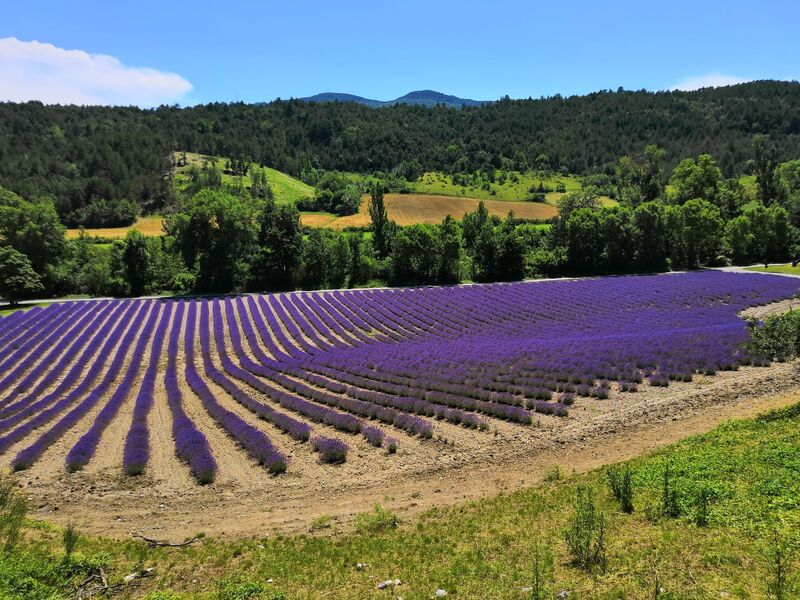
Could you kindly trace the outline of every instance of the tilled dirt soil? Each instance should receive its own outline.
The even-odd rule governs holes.
[[[527,427],[493,420],[488,432],[476,432],[436,421],[434,440],[423,441],[402,436],[400,450],[393,457],[373,448],[360,438],[348,438],[351,448],[347,463],[337,466],[321,466],[306,444],[294,443],[263,421],[258,423],[291,459],[288,472],[274,478],[251,460],[204,413],[195,396],[185,390],[187,413],[198,418],[221,468],[216,483],[198,487],[169,448],[154,449],[154,459],[170,468],[152,469],[139,478],[122,475],[120,444],[106,439],[97,463],[81,472],[68,475],[63,468],[63,454],[50,452],[30,470],[14,475],[29,495],[37,516],[58,523],[74,522],[84,532],[124,538],[135,532],[161,539],[180,539],[201,531],[216,536],[262,536],[272,533],[306,531],[313,519],[326,514],[346,529],[354,515],[380,502],[407,518],[430,508],[493,495],[536,483],[550,466],[558,465],[569,472],[580,472],[632,457],[706,430],[727,419],[747,416],[800,401],[800,363],[794,362],[759,368],[748,367],[710,377],[698,376],[691,383],[673,383],[667,388],[642,387],[638,394],[613,393],[608,400],[579,399],[566,418],[542,417],[540,423]],[[171,420],[160,393],[150,420],[153,442],[162,445],[170,441]],[[230,400],[228,409],[242,410]]]

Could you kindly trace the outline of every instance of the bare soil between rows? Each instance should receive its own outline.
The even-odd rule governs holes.
[[[576,474],[639,455],[711,429],[725,420],[748,417],[800,401],[800,365],[797,361],[764,368],[749,367],[711,377],[697,376],[692,383],[673,383],[667,388],[644,387],[636,394],[613,393],[608,400],[579,399],[565,419],[543,416],[539,426],[520,426],[497,421],[489,432],[476,432],[437,422],[433,441],[405,440],[398,454],[391,457],[365,445],[354,444],[346,465],[320,466],[300,443],[290,453],[290,468],[286,474],[272,478],[221,435],[215,440],[221,475],[213,485],[197,486],[174,468],[134,478],[125,476],[116,465],[68,475],[59,464],[64,456],[48,453],[41,468],[13,475],[30,498],[36,517],[60,524],[75,523],[83,532],[124,539],[134,532],[161,539],[178,540],[202,531],[216,537],[261,537],[276,533],[307,532],[314,518],[330,516],[336,530],[350,527],[353,517],[378,502],[398,512],[403,519],[409,519],[429,509],[491,496],[537,483],[554,464]],[[155,425],[155,440],[167,441]]]

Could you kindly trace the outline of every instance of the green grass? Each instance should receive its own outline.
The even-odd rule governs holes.
[[[0,558],[0,595],[5,598],[64,598],[74,596],[71,585],[85,577],[91,564],[103,564],[113,584],[139,564],[156,567],[155,576],[144,580],[138,593],[171,590],[179,598],[245,597],[255,591],[259,598],[394,598],[430,598],[439,587],[455,598],[522,598],[531,581],[534,548],[537,543],[551,552],[555,558],[552,591],[570,590],[569,598],[652,598],[655,585],[664,589],[661,599],[762,598],[771,573],[764,553],[775,530],[794,545],[800,541],[800,404],[753,420],[731,421],[709,432],[628,463],[633,471],[634,513],[622,514],[610,493],[604,471],[552,478],[549,483],[487,499],[435,510],[400,526],[362,527],[360,532],[270,537],[224,541],[205,538],[198,544],[181,550],[146,548],[140,544],[82,537],[75,554],[75,568],[61,567],[60,530],[48,526],[29,531],[22,551],[12,557]],[[606,516],[608,569],[603,573],[588,574],[572,566],[562,537],[577,488],[594,487],[596,499]],[[680,514],[677,518],[659,517],[663,476],[668,464]],[[697,498],[701,490],[710,498],[708,527],[696,526]],[[369,524],[394,522],[379,508],[356,521]],[[403,581],[395,593],[375,590],[377,582],[396,578]]]
[[[800,275],[800,265],[794,267],[789,264],[779,264],[775,265],[769,265],[766,269],[762,266],[756,266],[748,267],[747,270],[760,272],[789,274],[796,275]]]
[[[745,189],[751,196],[755,197],[757,190],[756,178],[755,175],[744,175],[739,177],[739,181]]]
[[[414,192],[469,197],[473,198],[515,201],[524,201],[531,186],[536,185],[541,181],[545,187],[555,189],[559,182],[563,184],[567,192],[578,191],[581,186],[577,178],[573,176],[567,176],[545,179],[541,179],[530,173],[506,172],[505,182],[501,184],[498,177],[494,183],[489,184],[489,191],[480,186],[463,186],[454,184],[450,176],[440,172],[426,172],[418,180],[409,184],[409,188]],[[554,200],[561,195],[553,192],[549,194]]]
[[[12,313],[19,311],[26,311],[31,309],[37,306],[47,306],[49,303],[27,303],[22,305],[12,306],[5,304],[0,304],[0,317],[9,315]]]
[[[315,192],[314,188],[291,176],[271,168],[265,167],[267,178],[275,196],[276,202],[281,203],[292,203],[304,197],[313,197]],[[189,165],[182,167],[178,167],[174,173],[173,184],[178,191],[185,189],[189,180],[187,172],[191,164],[201,168],[204,160],[214,158],[209,156],[193,153],[186,153]],[[235,176],[222,173],[223,184],[235,184]],[[220,170],[224,169],[225,158],[216,157],[217,165]],[[245,177],[245,185],[250,185],[250,175]]]
[[[426,172],[416,181],[409,183],[409,189],[413,192],[509,201],[525,201],[531,186],[537,186],[541,182],[544,187],[555,190],[559,184],[563,184],[567,194],[582,189],[579,177],[572,175],[556,176],[542,179],[531,172],[518,172],[510,171],[505,173],[501,184],[500,172],[493,183],[489,184],[488,190],[479,185],[457,185],[449,175],[439,172]],[[554,204],[565,194],[554,191],[546,194],[545,199],[548,204]],[[602,205],[609,206],[617,204],[612,198],[600,197]]]

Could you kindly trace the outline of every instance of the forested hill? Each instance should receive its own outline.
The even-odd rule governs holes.
[[[463,173],[490,166],[522,170],[535,165],[581,173],[610,169],[619,156],[640,151],[646,143],[664,147],[669,166],[684,157],[710,152],[728,176],[742,171],[749,156],[752,135],[767,134],[777,145],[781,159],[800,157],[800,83],[765,81],[691,92],[604,91],[582,96],[521,100],[504,99],[478,107],[450,108],[399,104],[376,109],[354,103],[310,103],[299,100],[277,101],[266,104],[211,104],[187,108],[166,107],[150,110],[119,107],[45,106],[39,103],[0,103],[0,185],[25,196],[48,195],[54,198],[62,215],[94,199],[131,199],[144,206],[158,206],[168,193],[169,154],[175,149],[229,157],[246,157],[297,176],[306,164],[327,169],[367,172],[390,169],[415,160],[418,168]]]
[[[430,107],[442,104],[448,107],[460,108],[464,106],[479,106],[486,102],[462,98],[431,90],[421,90],[411,92],[393,100],[385,101],[370,99],[355,95],[342,93],[325,92],[301,99],[310,102],[352,102],[376,108],[398,104],[420,105]]]

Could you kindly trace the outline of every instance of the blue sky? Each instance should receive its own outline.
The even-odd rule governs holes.
[[[331,1],[260,1],[194,2],[75,0],[6,2],[0,20],[0,100],[37,98],[47,102],[103,103],[153,105],[161,102],[187,104],[215,101],[261,101],[333,90],[388,100],[415,89],[430,88],[464,97],[488,99],[583,93],[601,89],[663,89],[764,78],[800,79],[800,1],[724,2],[695,0],[670,2],[562,0],[555,2],[450,2],[407,0],[401,2]]]

